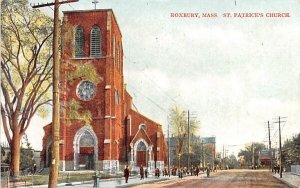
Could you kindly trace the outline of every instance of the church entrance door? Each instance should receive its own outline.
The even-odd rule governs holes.
[[[142,166],[140,165],[145,166],[146,166],[146,151],[137,151],[137,166]]]
[[[77,132],[77,136],[75,138],[76,149],[74,155],[75,153],[75,158],[74,165],[76,170],[95,170],[96,163],[97,157],[97,145],[96,138],[93,132],[93,131],[88,128],[83,128]]]
[[[80,170],[93,170],[94,168],[94,147],[80,147],[79,162],[79,166]]]
[[[147,160],[146,150],[146,146],[144,142],[140,141],[137,146],[136,157],[136,165],[139,166],[146,166]]]

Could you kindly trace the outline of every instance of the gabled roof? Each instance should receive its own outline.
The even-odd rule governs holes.
[[[129,114],[133,114],[131,115],[135,116],[133,115],[141,117],[147,121],[148,121],[157,125],[157,126],[162,127],[162,125],[160,123],[156,122],[153,120],[152,120],[149,118],[136,111],[132,109],[130,109],[129,112]]]
[[[150,144],[148,145],[153,145],[153,142],[152,144],[151,140],[148,135],[144,129],[140,128],[130,143],[131,146],[131,144],[133,145],[137,140],[138,142],[138,138],[144,138],[144,140],[148,143]],[[140,137],[138,137],[138,135],[143,135]]]

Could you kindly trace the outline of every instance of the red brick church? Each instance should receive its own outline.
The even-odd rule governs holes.
[[[123,75],[123,61],[122,36],[115,17],[112,10],[100,10],[96,10],[70,11],[64,12],[61,38],[62,42],[60,88],[60,102],[61,106],[60,111],[61,116],[60,121],[60,170],[64,171],[75,170],[105,170],[109,171],[123,169],[123,165],[128,164],[133,170],[137,170],[140,165],[147,167],[151,170],[158,168],[162,169],[166,163],[167,155],[167,149],[161,125],[142,115],[136,111],[132,102],[132,98],[126,90]],[[51,145],[52,141],[51,134],[52,129],[51,124],[44,127],[42,158],[45,167],[49,166],[51,158]],[[70,101],[76,101],[80,106],[80,112],[87,111],[91,113],[91,120],[89,124],[84,123],[79,115],[77,120],[71,117],[68,113]],[[97,82],[88,78],[89,71],[80,77],[75,77],[72,81],[67,78],[77,69],[82,67],[88,63],[93,65],[99,78]]]

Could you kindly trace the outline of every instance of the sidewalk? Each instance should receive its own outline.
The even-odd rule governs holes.
[[[126,182],[125,184],[125,179],[123,178],[100,179],[100,187],[103,188],[128,187],[136,185],[140,185],[145,183],[149,183],[153,182],[160,181],[168,180],[174,178],[179,178],[176,176],[167,177],[169,176],[161,176],[158,178],[154,177],[154,176],[146,178],[142,180],[137,176],[134,177],[130,177],[127,184]],[[73,187],[88,188],[93,187],[93,182],[88,182],[83,184],[78,182],[79,183],[73,183]],[[59,185],[57,187],[71,188],[70,187],[70,186],[63,185]]]
[[[125,183],[125,178],[118,178],[104,179],[100,179],[100,187],[110,188],[117,187],[128,187],[141,184],[167,180],[169,179],[169,177],[164,177],[162,176],[158,178],[153,177],[149,177],[142,180],[137,176],[133,177],[131,177],[128,179],[128,183]],[[94,183],[92,182],[83,183],[83,184],[79,182],[78,183],[74,182],[72,187],[83,187],[81,188],[89,187],[93,187]],[[71,186],[61,185],[56,186],[59,187],[69,187]],[[172,175],[170,178],[173,178]]]
[[[150,184],[154,182],[166,181],[171,180],[171,181],[180,180],[177,176],[161,176],[158,178],[151,174],[147,177],[149,178],[144,178],[142,181],[139,176],[139,175],[129,177],[128,183],[125,183],[125,178],[123,177],[119,178],[101,179],[100,180],[99,188],[114,188],[131,187],[133,186],[146,184]],[[91,180],[90,181],[80,182],[73,182],[68,184],[66,183],[61,183],[57,184],[57,188],[71,188],[75,187],[78,188],[89,188],[93,187],[95,181]],[[19,188],[46,188],[49,186],[47,185],[37,185],[35,186],[25,186],[27,187],[21,186],[16,186]],[[200,172],[199,175],[200,178],[207,175],[205,174],[207,173]],[[194,177],[196,176],[184,175],[183,174],[183,179],[189,179],[186,177]]]
[[[136,185],[139,185],[147,183],[148,184],[152,182],[164,181],[172,179],[178,179],[178,176],[161,176],[158,178],[151,175],[151,176],[142,180],[141,181],[139,176],[131,176],[128,181],[128,183],[125,183],[125,181],[124,177],[120,178],[100,179],[100,187],[103,188],[113,188],[117,187],[119,188],[124,187],[128,187]],[[62,188],[71,188],[75,187],[80,188],[89,188],[93,187],[94,184],[93,181],[88,181],[84,182],[73,182],[69,185],[66,185],[66,183],[61,183],[57,185],[57,187]],[[49,186],[47,185],[42,185],[38,186],[27,186],[26,188],[30,187],[39,188],[45,188]]]
[[[153,182],[155,182],[171,180],[179,179],[178,176],[161,176],[158,178],[153,175],[149,175],[151,176],[142,180],[141,180],[139,176],[130,177],[127,184],[125,181],[124,177],[122,178],[100,179],[100,187],[103,188],[118,188],[135,186],[136,185],[149,184]],[[88,188],[93,187],[93,182],[88,182],[90,183],[83,183],[85,184],[79,183],[73,183],[72,187]],[[70,186],[66,186],[65,184],[64,185],[60,185],[56,186],[59,187],[70,188]],[[191,177],[193,176],[186,175],[182,178],[185,179],[185,177]],[[199,176],[204,176],[204,173],[200,173]]]
[[[282,178],[279,177],[281,176],[277,173],[278,174],[273,174],[273,178],[274,177],[279,180],[290,186],[294,188],[300,188],[300,176],[293,174],[289,172],[286,172],[282,174]]]

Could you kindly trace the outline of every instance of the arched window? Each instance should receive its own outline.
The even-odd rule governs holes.
[[[91,31],[90,44],[90,56],[93,57],[100,57],[101,55],[101,37],[100,28],[96,26],[94,26]]]
[[[140,124],[139,126],[139,130],[140,129],[146,130],[147,128],[145,124]]]
[[[119,102],[119,95],[118,90],[115,90],[115,103],[118,104],[119,104],[120,100]]]
[[[137,151],[145,151],[146,150],[146,146],[144,142],[140,141],[138,145],[137,146]]]
[[[86,146],[84,147],[90,146],[94,146],[94,139],[90,132],[86,131],[81,135],[79,143],[80,146]]]
[[[83,28],[80,26],[79,25],[76,29],[75,38],[75,57],[78,58],[83,57],[84,55],[84,35]]]

